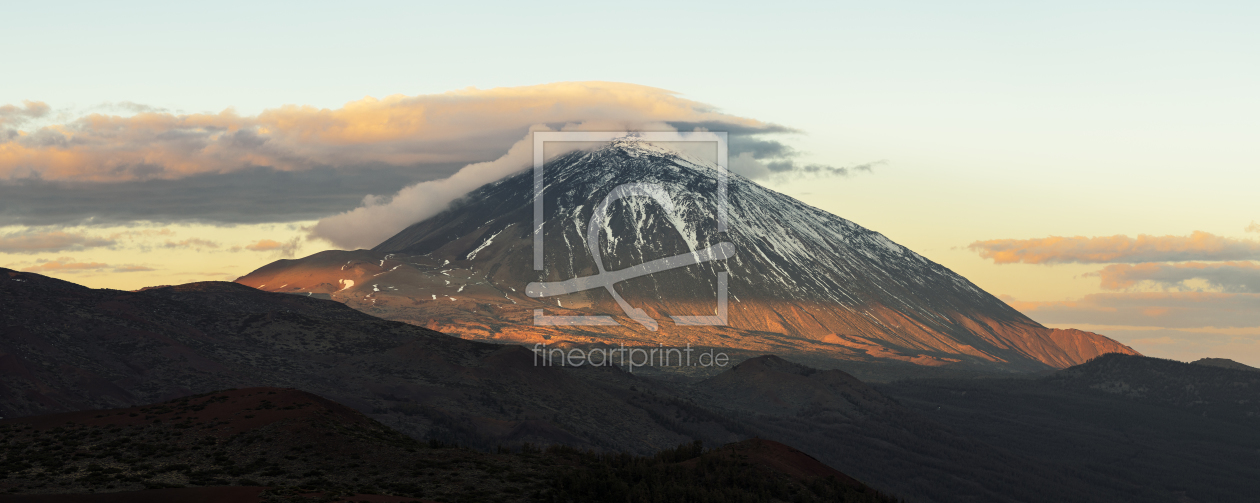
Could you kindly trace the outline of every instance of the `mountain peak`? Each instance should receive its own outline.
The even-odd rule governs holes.
[[[632,133],[632,134],[615,139],[600,150],[620,150],[628,152],[645,152],[658,153],[664,155],[676,155],[677,152],[653,144]]]
[[[237,281],[273,291],[327,294],[369,313],[467,337],[529,343],[566,341],[577,344],[678,345],[729,347],[761,353],[809,353],[844,360],[894,360],[922,365],[964,364],[1032,371],[1066,367],[1105,352],[1133,350],[1089,332],[1059,337],[957,274],[873,231],[731,173],[722,191],[716,165],[684,143],[652,144],[629,135],[596,149],[576,150],[553,158],[543,169],[543,192],[535,195],[534,172],[527,170],[473,191],[442,213],[407,228],[369,251],[328,252],[300,260],[273,263]],[[564,283],[606,273],[619,273],[614,284],[567,289],[551,295],[525,295],[531,283]],[[721,258],[696,259],[699,250],[731,246]],[[597,320],[596,324],[556,325],[548,320]],[[639,274],[650,263],[684,264]],[[722,324],[703,326],[677,320],[716,319]],[[658,331],[644,330],[643,315],[657,322]],[[541,221],[535,222],[535,201],[542,199]]]

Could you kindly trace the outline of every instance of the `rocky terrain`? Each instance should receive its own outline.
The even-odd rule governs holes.
[[[676,501],[682,496],[694,501],[826,501],[881,502],[894,500],[790,447],[767,440],[750,440],[707,451],[699,442],[665,450],[650,457],[600,454],[555,446],[544,450],[525,445],[515,451],[482,452],[413,439],[340,404],[295,389],[249,388],[194,395],[167,402],[131,408],[85,411],[0,421],[0,498],[15,501],[140,501],[161,496],[186,501],[466,501],[470,502],[591,501]]]

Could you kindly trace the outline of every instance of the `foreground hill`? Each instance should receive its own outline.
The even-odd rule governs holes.
[[[1067,367],[1109,352],[1136,354],[1132,349],[1096,333],[1044,328],[957,274],[872,231],[730,173],[722,175],[717,165],[642,142],[620,141],[599,150],[570,152],[547,163],[544,176],[543,271],[534,270],[534,177],[528,170],[475,190],[445,212],[415,224],[370,250],[326,251],[302,259],[277,261],[236,280],[243,284],[270,291],[325,295],[380,317],[412,323],[468,338],[528,343],[564,340],[572,343],[723,347],[764,353],[824,355],[839,361],[889,361],[1011,371],[1035,371]],[[660,325],[655,331],[629,317],[604,287],[541,299],[527,295],[530,283],[592,276],[600,270],[618,271],[674,256],[696,257],[729,245],[729,258],[633,278],[616,284],[620,296]],[[715,316],[719,272],[729,275],[728,323],[724,326],[695,326],[673,321],[673,316]],[[610,315],[615,322],[600,326],[535,326],[535,312],[547,315]],[[618,187],[639,186],[638,192],[611,203],[599,218],[595,211]],[[729,230],[720,232],[718,212],[723,194],[728,202]],[[719,189],[718,177],[729,177],[729,191]]]
[[[1229,359],[1219,358],[1203,358],[1193,362],[1194,364],[1217,367],[1239,370],[1260,371],[1260,369],[1243,364]]]
[[[1046,384],[1081,393],[1109,393],[1124,397],[1136,402],[1164,405],[1198,414],[1205,417],[1228,417],[1241,420],[1260,418],[1260,374],[1250,370],[1214,365],[1190,364],[1165,359],[1116,355],[1105,355],[1082,365],[1061,371],[1045,379]]]
[[[1108,355],[1040,379],[924,380],[881,385],[876,388],[955,432],[1043,462],[1049,470],[1072,475],[1071,485],[1087,487],[1106,481],[1103,485],[1115,491],[1112,501],[1159,502],[1250,502],[1260,493],[1260,373],[1124,355]]]
[[[880,502],[893,500],[792,448],[766,440],[750,440],[705,452],[698,443],[663,451],[651,457],[586,453],[571,449],[486,453],[420,442],[335,402],[292,389],[251,388],[214,392],[146,406],[58,414],[0,421],[0,443],[4,448],[0,469],[0,491],[7,495],[76,494],[81,496],[0,496],[11,501],[141,501],[161,496],[182,501],[265,501],[283,499],[306,501],[515,501],[680,501],[823,501]]]
[[[578,377],[562,368],[536,365],[535,354],[525,348],[467,341],[411,325],[374,318],[336,302],[261,291],[234,283],[199,283],[134,292],[90,289],[33,274],[1,271],[6,280],[0,281],[0,416],[11,417],[67,411],[131,406],[220,389],[261,385],[297,388],[336,400],[414,436],[485,447],[526,442],[648,453],[698,439],[715,446],[744,438],[724,427],[720,419],[697,412],[698,421],[687,425],[661,424],[650,411],[630,400],[629,386],[649,387],[630,375],[611,383]],[[606,367],[589,371],[623,374],[619,369]]]
[[[748,360],[726,372],[696,385],[691,398],[704,405],[742,422],[756,426],[758,434],[792,444],[807,446],[824,462],[871,484],[883,483],[909,501],[936,502],[965,501],[988,502],[1015,501],[1052,503],[1066,501],[1125,501],[1106,483],[1083,483],[1027,454],[1006,448],[1002,443],[988,443],[982,436],[960,434],[935,422],[927,415],[903,406],[897,399],[838,370],[817,370],[770,355]]]

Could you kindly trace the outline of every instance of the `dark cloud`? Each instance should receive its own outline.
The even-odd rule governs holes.
[[[748,136],[760,134],[795,134],[802,133],[802,131],[777,124],[768,123],[743,124],[724,121],[701,121],[697,122],[681,121],[666,121],[666,123],[680,131],[697,131],[695,130],[725,132],[733,136]],[[732,145],[735,140],[731,140]]]
[[[718,122],[691,123],[687,122],[669,122],[680,131],[702,130],[709,131],[724,131],[728,133],[728,153],[732,162],[731,169],[744,176],[755,179],[763,179],[773,176],[811,175],[816,176],[850,176],[858,172],[871,172],[875,166],[886,164],[886,159],[848,167],[837,167],[819,164],[802,164],[798,160],[802,153],[781,141],[766,137],[767,135],[788,134],[797,134],[801,131],[775,124],[770,124],[757,128]]]
[[[859,172],[872,173],[875,166],[887,164],[886,160],[875,161],[848,167],[836,167],[818,164],[801,165],[791,160],[766,162],[767,169],[773,174],[802,174],[826,176],[850,176]]]
[[[0,235],[0,253],[23,253],[27,254],[73,250],[82,250],[88,248],[112,246],[117,243],[114,239],[92,236],[82,233],[57,230],[44,230],[28,229],[24,231]]]
[[[1136,287],[1145,283],[1171,290],[1189,290],[1194,288],[1189,282],[1196,280],[1202,281],[1211,289],[1225,292],[1260,293],[1260,264],[1253,262],[1193,263],[1156,263],[1132,265],[1122,264],[1111,265],[1092,275],[1101,277],[1101,287],[1111,290],[1118,290]]]
[[[1153,326],[1173,328],[1222,327],[1260,327],[1260,294],[1247,293],[1193,292],[1094,293],[1076,301],[1033,302],[1016,302],[1011,305],[1033,319],[1044,324],[1059,325],[1087,324],[1098,325]]]
[[[1161,236],[1139,235],[1135,238],[1122,235],[1097,237],[1053,237],[1034,239],[1003,239],[973,242],[967,247],[998,264],[1016,263],[1039,264],[1070,263],[1132,263],[1196,261],[1260,260],[1260,242],[1223,237],[1196,230],[1189,236]]]
[[[113,225],[143,220],[163,223],[184,222],[243,224],[313,220],[357,207],[366,194],[394,193],[401,187],[429,180],[444,178],[455,172],[462,163],[403,167],[381,166],[341,169],[322,167],[300,172],[291,172],[259,167],[226,173],[206,174],[171,180],[159,179],[104,183],[52,181],[29,179],[0,182],[0,225],[42,226],[88,224]]]
[[[264,167],[253,167],[229,172],[200,174],[174,179],[162,178],[164,167],[156,164],[121,165],[113,169],[127,173],[126,181],[102,182],[48,180],[33,177],[0,181],[0,225],[46,226],[51,225],[116,225],[141,220],[163,223],[179,222],[245,224],[312,220],[356,208],[368,194],[392,194],[404,187],[449,176],[464,166],[463,162],[398,167],[381,164],[357,167],[317,167],[302,171],[287,171]],[[734,137],[732,145],[745,145],[743,152],[755,151],[761,158],[796,154],[791,148],[774,141]],[[846,175],[870,169],[876,162],[856,167],[833,168],[814,165],[792,166],[787,169],[809,174]],[[260,143],[255,135],[243,131],[232,141]],[[747,176],[762,179],[773,173],[740,171],[736,162],[731,169]],[[501,150],[487,150],[487,161],[503,155],[507,149],[505,145]]]
[[[758,153],[744,152],[738,155],[732,155],[730,159],[730,169],[734,172],[753,179],[781,179],[805,176],[816,176],[846,177],[862,172],[873,173],[874,167],[887,164],[886,160],[875,161],[847,167],[840,167],[818,164],[803,164],[792,158],[798,154],[789,148],[784,150],[789,158],[757,158]]]
[[[728,142],[728,152],[730,156],[737,156],[747,153],[754,159],[761,159],[790,158],[798,155],[797,151],[781,142],[752,136],[731,135]]]

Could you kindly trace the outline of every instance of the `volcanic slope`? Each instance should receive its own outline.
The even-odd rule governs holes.
[[[439,215],[417,223],[370,250],[321,252],[302,259],[276,261],[236,281],[267,291],[327,295],[365,312],[469,338],[529,343],[556,342],[719,347],[780,354],[802,353],[854,361],[896,361],[925,365],[953,364],[998,370],[1033,371],[1067,367],[1106,353],[1137,354],[1130,348],[1096,333],[1045,328],[956,274],[873,231],[770,190],[736,174],[726,172],[728,231],[719,233],[720,169],[714,164],[643,142],[619,141],[599,149],[574,151],[552,159],[544,168],[543,272],[533,270],[533,171],[525,171],[479,188]],[[733,256],[625,280],[615,286],[621,297],[660,324],[654,332],[628,316],[604,287],[539,299],[525,295],[528,284],[596,275],[600,259],[606,271],[618,271],[661,259],[719,249],[724,242],[733,245]],[[675,323],[670,316],[714,316],[717,311],[719,272],[728,273],[728,326],[697,326]],[[548,316],[610,315],[618,323],[604,326],[535,326],[535,312]],[[615,188],[633,186],[628,196],[612,201],[595,224],[598,254],[590,252],[590,221]]]

